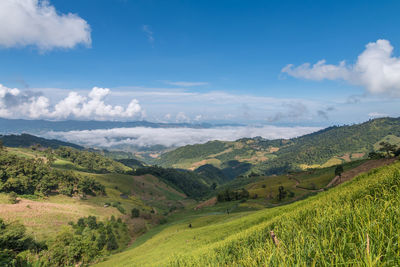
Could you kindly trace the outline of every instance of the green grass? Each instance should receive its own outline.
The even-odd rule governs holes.
[[[398,162],[390,166],[380,168],[359,176],[351,181],[312,197],[285,206],[253,212],[241,212],[229,214],[204,215],[196,218],[190,217],[167,225],[158,230],[154,229],[154,234],[149,238],[143,237],[142,243],[117,255],[111,256],[109,260],[98,266],[325,266],[329,265],[358,266],[395,266],[400,264],[400,250],[399,246],[400,228],[397,224],[400,220],[400,163]],[[280,243],[279,248],[274,245],[269,235],[270,230],[274,231]],[[189,218],[194,228],[188,228]],[[369,240],[369,250],[367,253],[367,233]]]
[[[400,137],[393,135],[387,135],[379,141],[374,144],[374,148],[375,150],[379,150],[381,147],[380,143],[383,142],[387,142],[394,145],[400,145]]]
[[[81,199],[76,196],[73,198],[61,195],[50,196],[46,198],[42,198],[35,196],[18,196],[22,201],[16,205],[9,204],[8,194],[0,193],[0,217],[8,221],[18,220],[27,227],[28,232],[33,234],[36,239],[43,240],[52,236],[61,229],[63,225],[67,225],[69,221],[75,221],[81,217],[92,216],[96,216],[103,219],[112,215],[119,217],[124,215],[114,207],[104,207],[105,203],[114,203],[118,202],[129,216],[132,208],[138,208],[142,214],[150,214],[151,209],[155,209],[160,214],[168,212],[171,206],[177,206],[181,208],[185,205],[186,197],[183,193],[176,191],[173,187],[169,186],[152,175],[138,176],[111,173],[101,174],[96,174],[88,172],[83,168],[69,161],[57,158],[51,167],[66,170],[70,170],[83,176],[90,176],[101,183],[106,187],[106,195],[87,196],[87,199]],[[36,151],[26,148],[7,148],[8,152],[20,157],[29,158],[36,158],[41,157],[45,159],[45,154],[40,151]],[[150,218],[145,228],[151,228],[154,222]]]
[[[304,188],[311,189],[317,189],[324,188],[335,176],[335,171],[336,165],[331,167],[310,170],[298,173],[293,176],[297,179],[301,181],[299,186]],[[344,163],[343,166],[344,171],[347,171],[356,167],[367,161],[365,160],[351,161],[353,162]]]

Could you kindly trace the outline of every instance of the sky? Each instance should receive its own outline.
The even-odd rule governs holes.
[[[400,116],[400,27],[400,1],[229,1],[75,0],[0,0],[0,117],[11,118],[60,120],[70,119],[83,120],[117,120],[124,121],[145,120],[157,122],[222,123],[237,123],[253,125],[298,126],[323,127],[331,125],[356,123],[383,116]]]

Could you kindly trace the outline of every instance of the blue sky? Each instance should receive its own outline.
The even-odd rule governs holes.
[[[0,116],[7,117],[62,119],[107,119],[130,120],[144,119],[152,121],[181,122],[235,122],[259,124],[327,125],[357,122],[384,115],[399,116],[400,74],[398,59],[400,47],[400,29],[400,1],[202,1],[52,0],[48,4],[38,3],[36,13],[40,14],[42,8],[54,7],[57,12],[54,17],[73,12],[77,27],[82,27],[84,21],[90,27],[66,36],[60,35],[61,41],[55,40],[58,32],[69,32],[60,24],[59,29],[53,27],[46,36],[25,37],[31,33],[20,29],[15,30],[19,34],[1,36],[7,25],[0,29],[0,82],[10,96],[16,98],[13,103],[30,104],[17,111],[4,99]],[[391,71],[378,76],[379,82],[369,79],[373,62],[357,62],[357,57],[366,51],[372,53],[393,46],[394,52],[380,61]],[[78,103],[76,107],[87,105],[87,109],[69,113],[63,117],[58,114],[66,114],[64,109],[55,110],[55,105],[67,97],[71,91],[87,99]],[[94,100],[88,95],[94,87],[109,88]],[[20,0],[34,6],[37,0]],[[32,105],[30,98],[44,96]],[[327,60],[320,66],[312,67],[319,60]],[[18,88],[18,95],[8,92],[13,88]],[[311,67],[298,68],[309,61]],[[39,41],[50,37],[45,46]],[[286,71],[281,71],[289,64],[294,65]],[[338,66],[341,60],[346,60],[345,66]],[[377,43],[380,38],[390,43]],[[377,44],[367,50],[368,43]],[[132,99],[137,100],[128,109]],[[101,112],[95,107],[105,107]],[[72,35],[70,42],[63,42]],[[29,20],[20,20],[29,25]],[[64,108],[71,104],[64,102]]]

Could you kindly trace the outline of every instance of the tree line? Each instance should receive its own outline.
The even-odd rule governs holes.
[[[91,177],[83,176],[77,174],[71,171],[59,170],[51,168],[49,163],[45,163],[41,158],[36,159],[24,158],[8,153],[4,148],[0,147],[0,192],[10,193],[14,192],[21,195],[33,195],[33,194],[45,196],[49,195],[51,193],[61,194],[69,196],[76,194],[88,195],[105,194],[105,187]]]

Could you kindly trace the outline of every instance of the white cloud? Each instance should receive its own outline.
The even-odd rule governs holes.
[[[13,118],[27,118],[36,119],[40,118],[61,120],[59,119],[80,119],[103,120],[130,119],[138,119],[143,117],[144,112],[137,99],[132,99],[129,103],[126,108],[119,105],[110,105],[105,103],[104,100],[110,93],[110,89],[94,87],[89,93],[87,97],[71,91],[67,96],[52,107],[48,98],[44,96],[36,94],[29,94],[26,92],[22,92],[18,89],[14,89],[8,88],[0,84],[0,117]]]
[[[199,86],[207,85],[210,83],[204,82],[195,82],[179,81],[165,81],[165,83],[171,85],[184,87],[188,87]]]
[[[290,138],[314,132],[321,128],[315,127],[288,127],[265,126],[261,127],[227,127],[205,128],[200,129],[196,128],[149,128],[145,127],[127,128],[121,128],[94,130],[75,131],[63,132],[50,132],[46,134],[46,137],[62,139],[67,141],[90,146],[105,147],[122,146],[131,145],[141,147],[147,147],[157,145],[162,145],[168,147],[172,147],[202,143],[213,140],[231,141],[246,137],[254,137],[259,136],[270,139],[285,138]]]
[[[282,72],[294,77],[319,81],[324,79],[333,80],[344,80],[352,84],[360,85],[364,87],[371,93],[388,93],[396,96],[400,96],[400,58],[393,56],[393,47],[388,40],[381,39],[367,44],[365,49],[358,57],[355,65],[348,65],[343,61],[336,65],[326,64],[325,60],[322,60],[313,65],[306,63],[296,67],[290,64],[283,68]]]
[[[75,14],[59,14],[54,7],[46,0],[0,0],[0,46],[6,47],[25,46],[36,46],[41,50],[49,50],[55,48],[72,48],[79,44],[83,44],[89,46],[91,43],[91,32],[89,24],[84,20]]]
[[[175,122],[182,123],[187,123],[191,121],[189,117],[183,112],[179,112],[176,116],[175,120],[177,121]]]
[[[377,112],[372,112],[367,115],[372,118],[387,117],[388,115],[388,114]]]

